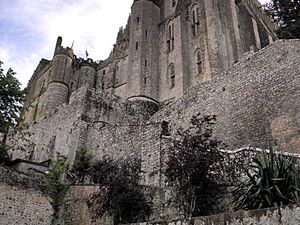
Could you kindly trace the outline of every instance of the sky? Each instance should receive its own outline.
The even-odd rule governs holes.
[[[77,56],[81,57],[85,57],[85,51],[89,52],[89,58],[96,60],[103,60],[107,58],[115,42],[119,28],[126,25],[130,10],[133,0],[0,0],[0,60],[4,63],[3,67],[5,71],[10,67],[17,73],[17,77],[24,88],[37,66],[41,58],[52,59],[57,36],[62,36],[63,40],[62,46],[69,47],[73,44],[73,48]],[[268,0],[260,0],[262,3]]]

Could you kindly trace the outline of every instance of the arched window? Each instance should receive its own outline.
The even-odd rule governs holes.
[[[171,64],[170,65],[168,69],[168,73],[170,82],[170,88],[173,89],[171,88],[175,87],[175,80],[176,76],[175,71],[175,67],[173,63]]]
[[[196,62],[197,74],[201,74],[203,69],[203,64],[202,59],[201,52],[199,49],[196,53]]]
[[[192,16],[192,32],[193,36],[197,36],[199,33],[199,24],[200,26],[199,19],[199,10],[198,5],[194,5],[192,8],[191,12]]]
[[[170,23],[169,21],[168,28],[167,42],[168,48],[168,52],[170,52],[174,50],[174,23],[171,21]]]

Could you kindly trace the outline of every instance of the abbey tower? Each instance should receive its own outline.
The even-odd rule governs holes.
[[[73,49],[62,47],[62,37],[58,38],[54,53],[53,59],[49,60],[42,59],[29,83],[30,91],[24,116],[25,122],[35,120],[46,114],[52,113],[56,107],[68,102],[71,94],[86,83],[92,88],[120,96],[124,99],[144,101],[156,106],[171,99],[182,97],[186,90],[195,83],[208,81],[229,68],[240,59],[242,54],[250,50],[250,48],[260,49],[273,42],[276,38],[273,32],[274,27],[260,10],[260,3],[256,0],[160,0],[134,0],[127,25],[119,31],[115,45],[109,57],[105,60],[95,62],[91,59],[85,59],[79,58],[73,53]]]

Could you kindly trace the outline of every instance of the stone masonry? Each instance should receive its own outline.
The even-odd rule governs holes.
[[[42,59],[36,69],[28,85],[30,91],[25,107],[23,117],[25,122],[35,121],[44,115],[53,113],[59,105],[68,104],[71,94],[76,91],[82,86],[86,85],[99,91],[117,95],[126,100],[141,100],[158,105],[173,98],[178,99],[183,96],[187,89],[197,83],[207,81],[219,76],[220,73],[229,68],[242,57],[243,53],[249,51],[251,46],[260,49],[272,43],[276,38],[274,31],[274,26],[266,17],[261,10],[261,4],[256,0],[243,0],[239,1],[231,0],[139,0],[133,2],[128,22],[125,28],[120,28],[115,45],[109,57],[105,60],[96,61],[79,58],[75,55],[72,48],[62,46],[62,37],[57,38],[53,59],[49,60]]]
[[[29,176],[23,173],[1,166],[0,167],[0,225],[50,225],[51,223],[53,211],[47,196],[42,192],[43,189],[40,181]]]
[[[55,161],[60,158],[65,158],[71,169],[78,150],[85,148],[98,160],[108,156],[117,160],[133,157],[141,159],[143,177],[140,183],[146,187],[161,189],[165,184],[162,172],[172,138],[178,129],[187,127],[192,116],[197,114],[217,116],[217,123],[213,134],[228,145],[228,149],[233,150],[248,147],[260,148],[264,149],[275,143],[284,151],[300,154],[300,40],[275,40],[274,27],[263,13],[257,0],[134,0],[127,26],[119,31],[115,46],[108,59],[95,62],[91,59],[81,59],[76,56],[71,48],[62,46],[62,37],[57,38],[53,59],[47,60],[42,58],[28,85],[30,91],[24,108],[23,123],[16,130],[11,130],[7,141],[12,158],[36,162]],[[0,167],[0,210],[0,224],[50,224],[52,212],[48,201],[41,191],[39,184],[25,174]],[[194,221],[194,225],[228,224],[232,225],[247,224],[263,224],[278,225],[279,216],[285,222],[290,216],[293,220],[284,224],[299,224],[298,212],[300,207],[282,209],[281,214],[276,209],[260,213],[258,217],[243,212],[233,220],[227,221],[227,214],[221,215],[215,219],[201,218]],[[89,224],[90,218],[73,218],[73,216],[86,214],[87,208],[83,199],[96,190],[93,186],[71,188],[68,197],[72,206],[65,219],[67,223]],[[165,221],[157,224],[180,225],[185,221]]]

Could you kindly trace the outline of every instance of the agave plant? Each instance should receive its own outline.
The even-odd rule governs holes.
[[[235,209],[243,209],[247,210],[271,207],[276,207],[289,204],[299,204],[300,198],[299,199],[300,191],[300,184],[299,167],[297,166],[295,158],[278,153],[274,153],[271,149],[270,153],[264,152],[258,154],[248,169],[244,168],[246,179],[238,184],[231,190],[232,196],[232,204]]]

